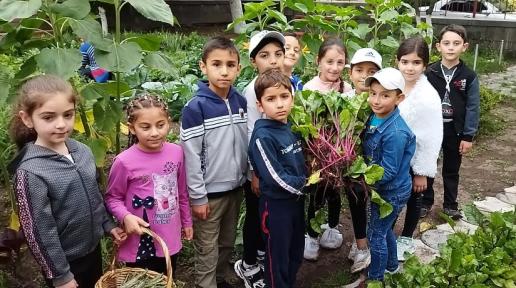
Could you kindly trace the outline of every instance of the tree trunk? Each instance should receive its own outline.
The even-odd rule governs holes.
[[[108,27],[106,15],[106,12],[104,8],[99,6],[98,8],[99,12],[99,16],[101,21],[102,33],[104,37],[106,37],[108,33]]]
[[[232,18],[233,21],[237,19],[243,15],[243,13],[242,4],[240,0],[229,0]],[[242,22],[237,25],[235,25],[234,30],[235,33],[241,34],[245,32],[245,24],[246,23]]]

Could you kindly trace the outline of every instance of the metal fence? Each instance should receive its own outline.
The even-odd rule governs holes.
[[[479,18],[484,17],[500,19],[505,19],[510,18],[516,20],[516,0],[488,0],[490,1],[482,0],[443,0],[439,1],[433,0],[418,0],[414,1],[406,1],[414,7],[428,7],[427,14],[432,14],[432,16],[459,17],[473,18],[478,16]],[[424,14],[425,10],[421,12]]]

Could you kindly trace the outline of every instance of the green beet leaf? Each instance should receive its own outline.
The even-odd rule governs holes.
[[[393,209],[392,205],[384,200],[375,190],[371,190],[371,201],[379,206],[380,214],[380,218],[384,218],[391,214],[393,210]]]
[[[374,164],[367,167],[364,176],[365,181],[368,185],[372,185],[378,181],[383,177],[384,171],[383,167],[380,166],[376,164]]]

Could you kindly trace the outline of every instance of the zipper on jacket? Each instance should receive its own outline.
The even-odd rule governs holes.
[[[236,160],[235,153],[237,151],[236,148],[236,140],[235,133],[234,129],[235,129],[233,121],[233,113],[232,113],[229,101],[229,97],[223,101],[225,102],[228,111],[230,120],[231,130],[233,134],[233,152],[234,150],[233,156],[232,158],[235,165],[234,167],[237,168],[236,173],[236,177],[235,179],[239,185],[239,180],[238,171],[240,170],[238,164]]]
[[[88,194],[88,191],[85,184],[82,176],[75,163],[74,164],[74,168],[78,175],[81,180],[81,183],[87,199],[88,201],[90,213],[90,221],[91,231],[90,244],[93,244],[94,236],[94,230],[95,232],[94,225],[94,213],[92,210],[92,205],[91,200]]]

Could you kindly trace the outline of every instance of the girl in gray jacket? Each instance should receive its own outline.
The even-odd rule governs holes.
[[[24,84],[21,88],[18,101],[11,124],[11,135],[20,150],[10,167],[11,172],[15,173],[14,182],[20,221],[28,245],[45,276],[48,287],[70,287],[93,288],[96,282],[102,274],[102,261],[100,247],[100,238],[108,232],[118,241],[125,240],[125,234],[122,229],[118,228],[106,211],[103,199],[97,183],[95,163],[92,152],[86,145],[68,138],[74,126],[76,94],[69,83],[55,76],[45,75],[35,77]]]

